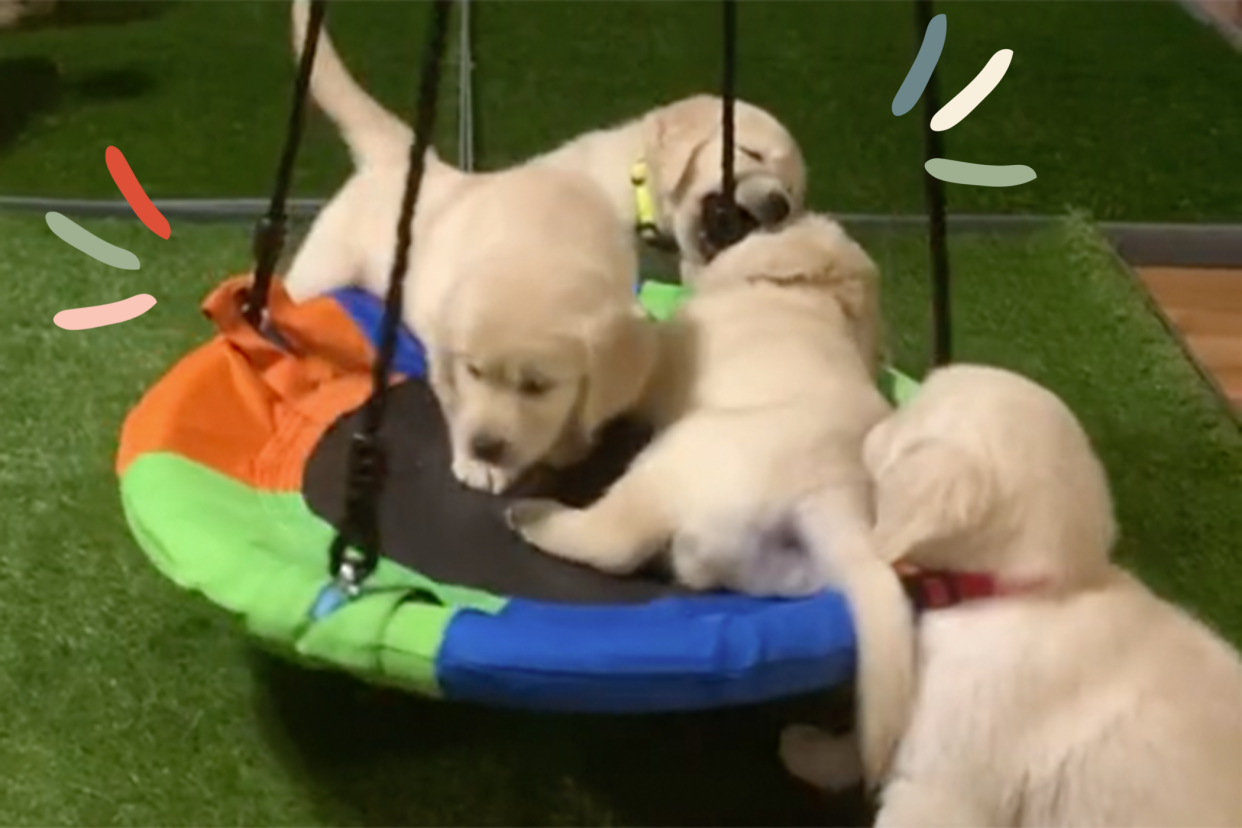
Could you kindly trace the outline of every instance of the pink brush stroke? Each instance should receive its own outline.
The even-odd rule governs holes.
[[[134,319],[151,309],[156,303],[156,299],[151,294],[139,294],[120,301],[103,305],[62,310],[53,317],[53,323],[64,330],[82,330],[116,324]]]

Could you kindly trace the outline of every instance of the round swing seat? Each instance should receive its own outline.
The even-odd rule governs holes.
[[[654,575],[621,579],[559,561],[527,547],[503,522],[504,499],[465,489],[451,477],[443,417],[423,377],[423,353],[408,331],[401,332],[382,440],[387,458],[379,510],[381,561],[356,598],[329,605],[322,599],[334,589],[326,554],[342,512],[349,442],[370,387],[369,369],[380,328],[382,303],[359,291],[344,291],[295,306],[274,283],[266,332],[255,331],[240,314],[247,279],[241,276],[220,286],[203,305],[219,335],[184,358],[146,394],[124,424],[117,464],[125,513],[140,546],[167,578],[237,616],[249,632],[295,658],[435,697],[525,709],[613,713],[688,710],[747,704],[820,691],[852,680],[855,664],[854,630],[844,596],[831,591],[800,600],[764,599],[732,594],[692,594]],[[556,496],[568,502],[588,503],[622,471],[645,437],[635,427],[619,425],[606,433],[600,452],[557,480]],[[656,314],[669,296],[645,296]]]

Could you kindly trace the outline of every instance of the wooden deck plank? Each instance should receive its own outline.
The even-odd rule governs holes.
[[[1164,306],[1184,309],[1192,308],[1242,314],[1242,270],[1179,268],[1141,268],[1140,276],[1157,299]]]
[[[1234,409],[1242,413],[1242,269],[1225,269],[1151,267],[1137,269],[1137,274],[1170,322],[1182,337],[1195,360],[1213,377]]]

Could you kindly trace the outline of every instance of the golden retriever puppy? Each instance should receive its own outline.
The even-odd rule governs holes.
[[[654,332],[639,310],[633,292],[638,260],[629,230],[618,226],[607,198],[587,177],[550,166],[529,166],[496,173],[464,174],[429,152],[415,218],[402,317],[427,349],[430,382],[445,416],[452,446],[452,472],[467,487],[500,493],[536,464],[567,464],[587,453],[600,426],[636,404],[654,360]],[[403,193],[412,136],[407,126],[364,95],[348,95],[353,80],[331,70],[334,58],[327,39],[323,40],[312,91],[334,113],[357,169],[321,214],[285,276],[287,290],[297,300],[351,284],[385,296],[395,253],[395,225]],[[307,3],[297,0],[293,10],[298,44],[306,26]]]
[[[646,318],[633,294],[632,275],[637,267],[635,247],[608,214],[599,191],[579,176],[550,169],[531,168],[474,180],[449,203],[429,216],[426,234],[414,244],[414,284],[407,307],[414,326],[427,349],[430,381],[445,414],[452,443],[454,476],[470,487],[501,493],[535,464],[567,465],[587,454],[601,426],[637,405],[656,360],[655,323]],[[533,240],[510,220],[517,212],[536,225],[554,227],[567,238]]]
[[[702,267],[721,251],[720,239],[715,238],[706,219],[712,201],[722,195],[722,100],[702,93],[661,106],[640,117],[612,127],[586,133],[527,163],[555,165],[590,175],[609,196],[619,220],[656,246],[676,250],[682,280],[691,284]],[[786,127],[770,113],[746,101],[734,101],[734,196],[746,229],[774,229],[805,211],[806,171],[801,149]]]
[[[861,457],[864,436],[890,409],[876,386],[877,271],[871,259],[834,221],[808,213],[778,231],[754,233],[718,256],[700,275],[697,291],[665,326],[660,361],[644,409],[657,425],[658,435],[603,497],[583,510],[544,500],[519,500],[509,508],[509,522],[529,543],[551,555],[616,574],[629,574],[667,547],[677,579],[696,589],[723,587],[761,594],[801,595],[838,583],[852,603],[860,640],[860,679],[869,700],[862,733],[865,758],[879,772],[904,725],[914,661],[910,608],[898,578],[872,549],[870,485]],[[817,539],[817,559],[772,566],[752,549],[738,548],[738,529],[753,525],[782,528]]]
[[[1151,593],[1138,580],[1109,562],[1115,530],[1107,477],[1076,417],[1055,395],[1025,378],[997,369],[958,365],[934,372],[914,401],[878,426],[867,438],[863,456],[876,481],[876,542],[884,558],[926,569],[981,573],[994,577],[997,595],[925,612],[919,623],[920,668],[914,712],[881,795],[877,824],[888,826],[1117,826],[1242,826],[1242,658],[1202,623]],[[782,736],[782,756],[791,773],[823,788],[848,782],[840,742],[811,728],[796,725]]]
[[[721,194],[721,101],[706,95],[687,98],[610,129],[590,132],[521,166],[552,166],[573,171],[597,183],[606,196],[616,221],[628,232],[677,250],[683,277],[689,279],[721,246],[702,221],[707,203]],[[284,278],[295,300],[349,285],[367,287],[387,281],[382,257],[391,256],[405,165],[413,135],[410,126],[382,106],[355,81],[339,57],[327,33],[321,31],[311,81],[311,96],[340,130],[353,156],[356,172],[318,217]],[[735,195],[747,227],[774,227],[805,209],[806,174],[802,152],[791,134],[775,117],[756,106],[738,100],[735,107]],[[474,175],[453,168],[432,152],[427,156],[428,175],[448,187]],[[300,52],[305,40],[309,1],[293,0],[293,47]],[[552,243],[566,235],[554,226],[536,227],[525,220],[520,209],[505,219]]]

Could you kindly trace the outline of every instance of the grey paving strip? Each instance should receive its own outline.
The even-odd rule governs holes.
[[[1101,222],[1099,228],[1131,266],[1211,267],[1242,268],[1242,223],[1187,224],[1177,223]],[[266,210],[266,198],[240,199],[175,199],[155,200],[155,205],[169,220],[241,222],[255,221]],[[0,212],[9,211],[45,213],[52,211],[75,217],[133,217],[132,211],[123,199],[104,199],[98,200],[0,196]],[[1025,233],[1041,229],[1058,220],[1058,216],[960,214],[948,216],[949,231],[959,233]],[[926,226],[927,218],[922,215],[839,214],[838,218],[849,227],[860,229],[896,229]],[[321,198],[290,199],[288,207],[291,217],[301,220],[311,219],[327,201]]]
[[[170,222],[178,219],[196,221],[239,221],[256,220],[267,210],[268,198],[242,198],[238,199],[157,199],[152,202]],[[8,211],[45,213],[51,211],[82,218],[133,217],[133,211],[123,199],[68,199],[16,196],[0,196],[0,212]],[[287,205],[289,215],[297,217],[311,217],[326,203],[326,199],[293,199]]]
[[[1154,266],[1189,267],[1242,268],[1242,224],[1167,225],[1161,224],[1100,223],[1101,230],[1125,260],[1135,267]]]

